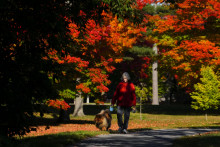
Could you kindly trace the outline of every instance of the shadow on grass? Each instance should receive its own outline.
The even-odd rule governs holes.
[[[110,106],[108,105],[94,105],[90,104],[92,105],[83,105],[83,110],[85,115],[95,115],[100,112],[100,111],[105,109],[109,109]],[[58,115],[60,111],[52,107],[49,107],[45,105],[41,105],[37,107],[40,107],[43,112],[48,113],[53,113],[57,115]],[[74,105],[70,105],[71,107],[69,108],[67,112],[69,113],[67,114],[71,114],[70,115],[74,113]],[[38,111],[37,111],[35,112],[40,112]]]
[[[129,129],[128,132],[131,133],[143,131],[149,130],[153,130],[152,129],[146,128],[139,128],[137,129]],[[119,133],[118,130],[111,130],[111,128],[108,132],[111,134],[121,134],[123,133]]]
[[[206,133],[194,136],[183,137],[179,139],[174,140],[173,145],[173,147],[184,147],[188,146],[191,147],[189,146],[198,147],[219,147],[220,145],[220,132],[214,132],[210,133],[206,134],[208,133]]]
[[[155,114],[159,114],[176,115],[205,115],[205,113],[204,111],[196,110],[192,109],[190,105],[176,104],[167,104],[157,105],[143,104],[142,107],[142,113]],[[98,113],[103,109],[109,109],[109,105],[84,105],[83,107],[85,115],[95,115]],[[220,111],[218,110],[210,110],[206,113],[213,115],[220,115]],[[72,114],[74,109],[74,106],[71,106],[70,110],[69,108],[69,114]],[[114,107],[114,112],[113,110],[112,114],[116,114],[117,107]],[[138,105],[136,106],[138,113],[140,110],[140,105]]]
[[[91,117],[90,116],[90,120],[84,120],[74,119],[74,117],[71,117],[74,111],[74,106],[71,106],[71,107],[67,112],[71,119],[70,121],[62,122],[58,122],[59,112],[59,110],[54,109],[54,108],[43,105],[41,106],[44,111],[44,113],[51,113],[53,114],[53,118],[38,117],[34,118],[33,123],[33,125],[40,126],[44,126],[46,125],[51,126],[56,126],[60,124],[95,124],[93,123],[95,122],[91,121]],[[96,114],[100,113],[101,110],[104,110],[109,108],[109,105],[83,105],[84,113],[86,115],[94,116],[94,118]],[[112,113],[112,114],[116,114],[116,108]]]
[[[34,120],[32,124],[34,126],[57,126],[61,124],[94,124],[94,121],[88,120],[74,120],[72,119],[68,121],[64,122],[57,122],[59,121],[55,118],[43,118],[38,117],[34,118]]]
[[[152,105],[144,104],[146,105],[142,105],[142,113],[156,114],[160,114],[175,115],[205,115],[205,112],[203,111],[192,109],[190,105],[181,105],[175,104],[171,105],[167,104],[161,105]],[[220,111],[218,110],[210,110],[206,113],[213,115],[220,115]],[[140,106],[137,106],[137,110],[141,109],[140,108]]]
[[[186,128],[191,129],[219,129],[220,132],[220,126],[213,126],[209,125],[211,126],[198,126],[184,127],[177,127],[177,129],[182,129]]]
[[[177,115],[204,115],[206,114],[202,111],[192,109],[190,105],[176,104],[167,104],[157,105],[143,104],[142,107],[142,113],[157,114]],[[85,105],[83,106],[84,114],[87,115],[95,115],[104,109],[109,109],[109,105]],[[42,109],[47,113],[52,113],[59,114],[59,111],[53,108],[43,105],[42,104]],[[220,111],[218,110],[211,110],[206,113],[213,115],[220,115]],[[73,106],[72,104],[70,109],[68,109],[68,114],[73,114],[74,110],[74,104]],[[140,105],[136,105],[137,111],[140,111]],[[114,112],[113,110],[112,114],[116,114],[116,107],[114,107]]]
[[[95,136],[100,134],[104,132],[95,132],[83,131],[79,131],[77,132],[67,132],[55,134],[49,135],[38,136],[34,137],[30,137],[19,139],[14,139],[0,140],[0,146],[15,147],[54,147],[64,147],[68,145],[72,145],[82,140],[83,139]]]

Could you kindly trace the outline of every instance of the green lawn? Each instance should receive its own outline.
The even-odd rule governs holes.
[[[209,112],[208,116],[208,120],[206,122],[205,116],[202,112],[198,112],[192,109],[188,106],[169,105],[165,106],[155,106],[145,105],[141,111],[145,113],[140,114],[139,112],[135,113],[131,113],[129,124],[129,126],[133,128],[128,131],[135,131],[145,129],[156,129],[179,128],[219,128],[220,122],[219,112]],[[0,137],[0,146],[27,147],[40,147],[44,146],[51,147],[49,146],[58,147],[64,147],[69,144],[73,144],[83,139],[101,134],[105,134],[110,133],[105,131],[79,131],[77,132],[68,132],[49,135],[40,136],[36,137],[27,137],[20,139],[9,140],[3,137]],[[197,144],[198,142],[198,147],[202,140],[205,142],[201,144],[204,145],[210,144],[210,141],[215,142],[215,146],[220,146],[220,134],[210,134],[206,136],[185,137],[179,140],[175,141],[175,147],[179,147],[179,145],[188,146],[192,145],[187,143]],[[83,122],[92,122],[95,114],[99,112],[102,109],[108,108],[108,106],[98,106],[95,105],[91,106],[84,106],[84,111],[87,116],[81,117],[73,117],[70,115],[74,123],[85,121]],[[50,123],[54,116],[50,113],[44,114],[44,126],[46,122]],[[116,112],[114,111],[112,115],[113,117],[113,123],[117,123]],[[138,111],[140,106],[137,106]]]
[[[142,114],[139,113],[139,106],[137,106],[137,113],[131,113],[130,119],[129,123],[130,125],[141,124],[142,128],[145,129],[156,129],[177,128],[214,128],[219,127],[220,123],[220,111],[212,111],[208,112],[208,119],[206,122],[205,114],[201,111],[196,111],[190,108],[190,106],[176,105],[164,105],[156,106],[148,105],[144,105],[142,110]],[[94,115],[102,109],[104,109],[104,106],[90,106],[94,109],[89,111],[89,106],[85,106],[85,114],[89,114],[87,116],[83,117],[77,117],[75,118],[71,117],[72,119],[79,120],[92,120],[94,119]],[[113,117],[113,122],[117,120],[116,111],[114,111],[112,115]]]
[[[181,139],[176,139],[174,142],[173,147],[219,147],[220,145],[220,132],[216,133],[217,132],[214,132],[210,134],[200,135],[185,137],[179,138]]]
[[[80,140],[95,136],[102,134],[106,134],[108,132],[90,131],[78,131],[76,132],[67,132],[49,135],[38,136],[34,137],[25,137],[27,138],[8,140],[10,139],[0,137],[0,147],[65,147],[68,145],[72,145],[80,141]]]

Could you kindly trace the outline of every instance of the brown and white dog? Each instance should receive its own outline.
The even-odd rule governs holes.
[[[105,109],[107,110],[101,110],[101,112],[97,114],[96,115],[94,119],[94,120],[96,127],[103,131],[108,131],[108,130],[111,126],[112,117],[110,112],[109,109]]]

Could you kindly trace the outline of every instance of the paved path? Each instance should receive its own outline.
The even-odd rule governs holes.
[[[87,139],[76,145],[70,146],[67,147],[108,147],[116,146],[137,147],[168,147],[172,145],[172,141],[177,138],[184,136],[193,135],[197,134],[202,133],[219,130],[220,129],[168,129],[164,130],[149,130],[137,132],[126,134],[118,134],[100,135],[96,137]]]

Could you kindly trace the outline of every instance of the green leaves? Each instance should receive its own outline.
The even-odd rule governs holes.
[[[69,89],[65,89],[61,91],[59,91],[59,96],[60,94],[61,98],[72,98],[72,99],[76,97],[75,94],[76,96],[76,92]]]
[[[132,22],[137,23],[141,23],[143,18],[142,11],[143,10],[138,10],[131,7],[131,6],[135,4],[136,1],[134,0],[103,0],[104,3],[108,4],[111,12],[115,15],[116,15],[119,21],[124,21],[122,20],[127,19]]]
[[[190,94],[193,100],[191,107],[197,110],[198,109],[204,110],[213,109],[218,109],[218,108],[220,104],[220,82],[218,79],[217,75],[216,75],[211,67],[203,67],[201,70],[201,76],[202,74],[201,83],[194,84],[195,91]]]
[[[137,55],[138,56],[142,57],[147,56],[155,54],[154,53],[151,47],[144,47],[134,46],[133,48],[129,50],[129,52]]]
[[[147,97],[147,95],[148,91],[146,87],[143,87],[141,88],[137,86],[135,88],[135,92],[138,97]]]
[[[142,87],[142,88],[138,86],[135,86],[135,92],[137,96],[138,97],[144,101],[148,100],[147,99],[148,93],[148,89],[146,87]]]

